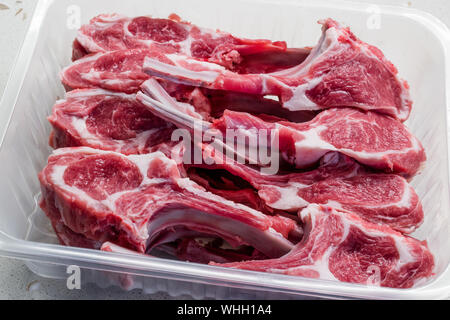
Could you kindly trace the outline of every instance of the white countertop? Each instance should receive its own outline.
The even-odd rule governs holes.
[[[138,290],[130,292],[124,292],[119,289],[100,289],[95,286],[88,286],[79,291],[71,291],[67,289],[65,281],[44,279],[33,274],[22,262],[4,258],[0,258],[0,299],[127,299],[170,299],[169,295],[163,294],[146,295]],[[0,0],[0,96],[2,95],[8,78],[11,67],[25,36],[35,6],[36,0]],[[423,10],[431,13],[450,26],[450,0],[353,0],[358,2],[406,6]]]

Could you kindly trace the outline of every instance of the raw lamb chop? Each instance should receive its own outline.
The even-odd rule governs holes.
[[[186,235],[186,230],[221,238],[235,247],[246,245],[251,246],[269,257],[280,257],[294,247],[290,239],[300,240],[301,232],[295,221],[283,217],[267,216],[243,205],[237,204],[205,191],[202,187],[181,176],[176,162],[166,157],[160,152],[144,155],[126,156],[122,154],[83,147],[59,149],[49,158],[48,165],[39,175],[43,199],[40,206],[53,222],[61,222],[75,234],[81,234],[89,240],[101,243],[108,241],[120,246],[142,253],[148,252],[158,245],[171,242]]]
[[[149,153],[152,147],[165,141],[170,137],[174,129],[173,125],[153,115],[147,108],[137,101],[135,95],[111,92],[100,89],[85,89],[68,92],[64,100],[58,101],[54,107],[52,114],[48,119],[54,130],[50,139],[51,146],[57,148],[83,146],[119,152],[126,154],[134,154]]]
[[[133,93],[137,92],[141,84],[151,77],[142,71],[142,66],[145,56],[161,56],[162,51],[146,49],[132,49],[103,53],[87,56],[73,63],[61,72],[61,79],[68,90],[91,88],[102,88],[108,90],[127,93]],[[309,120],[315,115],[311,111],[290,111],[281,107],[280,103],[270,99],[266,99],[261,96],[231,92],[196,88],[161,80],[159,81],[170,94],[178,100],[192,105],[190,113],[194,112],[207,121],[221,116],[225,109],[250,112],[257,114],[264,113],[299,122]]]
[[[217,189],[209,187],[216,185],[220,179],[214,173],[218,170],[222,170],[248,182],[254,189],[258,199],[253,199],[258,209],[262,211],[260,202],[277,211],[283,211],[296,213],[301,209],[307,207],[310,203],[324,204],[351,211],[370,222],[383,224],[403,233],[411,233],[422,224],[424,216],[420,200],[415,191],[404,178],[392,174],[372,173],[350,158],[335,152],[328,153],[322,159],[319,167],[311,171],[281,175],[263,175],[257,170],[247,165],[241,164],[225,156],[213,148],[205,148],[203,154],[206,163],[215,163],[199,165],[185,165],[192,170],[203,169],[201,179],[197,179],[193,173],[188,173],[189,177],[212,192],[217,193]],[[250,196],[245,197],[249,189],[231,191],[232,198],[237,202],[235,195],[239,195],[245,200],[252,199]],[[227,199],[229,195],[226,190],[221,190],[220,194]]]
[[[431,276],[434,265],[434,259],[426,244],[412,238],[400,234],[385,226],[373,224],[365,221],[353,213],[329,207],[317,205],[312,205],[301,212],[301,219],[306,224],[305,237],[295,248],[286,255],[278,259],[259,261],[251,261],[239,263],[223,264],[221,266],[248,270],[268,272],[322,279],[383,286],[397,288],[408,288],[421,281]]]
[[[393,119],[374,112],[367,112],[349,108],[339,108],[325,110],[312,120],[304,123],[291,123],[286,121],[270,122],[246,113],[236,112],[226,110],[222,117],[211,124],[185,112],[186,104],[182,105],[168,95],[155,79],[150,79],[143,84],[142,89],[144,93],[138,93],[137,99],[147,106],[156,115],[181,127],[191,129],[198,128],[204,132],[217,130],[221,132],[223,137],[227,136],[227,131],[231,130],[242,137],[248,137],[247,142],[259,131],[263,130],[269,133],[272,140],[278,142],[279,150],[272,150],[280,153],[283,160],[297,168],[306,168],[316,163],[324,155],[330,151],[336,151],[344,154],[372,168],[390,173],[396,173],[409,177],[415,176],[427,158],[419,140],[413,136],[403,124]]]
[[[110,15],[101,15],[92,19],[90,24],[82,26],[74,43],[74,51],[73,56],[74,60],[78,59],[87,54],[128,49],[157,49],[175,51],[175,53],[193,57],[222,65],[232,70],[248,73],[270,72],[297,65],[306,59],[310,52],[310,49],[286,49],[286,42],[273,42],[269,40],[254,40],[237,38],[227,33],[201,28],[183,21],[177,15],[172,15],[167,19],[158,19],[144,16],[131,18],[116,14]]]
[[[176,242],[159,245],[156,249],[184,261],[207,264],[211,262],[221,263],[240,262],[250,260],[268,259],[268,257],[248,246],[243,246],[239,248],[226,247],[223,239],[217,238],[202,238],[198,238],[199,232],[182,233],[186,236]],[[81,234],[75,233],[60,220],[55,220],[52,224],[54,230],[61,244],[68,246],[100,250],[110,252],[126,254],[143,254],[132,250],[122,247],[110,242],[106,242],[102,243],[88,238]],[[178,231],[173,233],[180,237],[181,233]],[[192,239],[188,236],[197,237]],[[150,256],[147,252],[145,255]]]
[[[353,107],[361,109],[382,112],[402,121],[408,119],[412,105],[409,95],[409,87],[406,81],[399,79],[397,70],[392,63],[388,61],[380,50],[361,41],[348,29],[331,19],[319,22],[323,24],[323,34],[318,44],[304,62],[291,68],[267,74],[239,74],[228,70],[220,65],[177,54],[166,54],[166,59],[156,58],[149,56],[145,59],[144,70],[150,75],[189,85],[202,86],[207,88],[242,92],[260,95],[276,95],[282,103],[283,107],[291,111],[306,110],[316,110],[340,107]]]
[[[68,91],[75,89],[100,88],[112,91],[127,93],[136,93],[143,82],[151,77],[143,71],[143,63],[146,56],[151,56],[157,59],[166,60],[165,54],[174,53],[174,48],[164,48],[128,49],[109,52],[104,52],[88,55],[74,62],[61,71],[60,76],[62,82]],[[180,94],[181,90],[181,97],[192,92],[195,88],[182,85],[178,85],[166,81],[162,81],[165,89],[171,92]],[[183,92],[188,90],[188,93]]]

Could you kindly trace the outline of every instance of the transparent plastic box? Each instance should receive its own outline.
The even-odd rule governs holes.
[[[0,255],[24,259],[29,268],[43,277],[64,278],[67,264],[82,267],[82,279],[86,282],[95,282],[101,286],[120,285],[126,289],[141,288],[146,292],[165,291],[174,296],[189,294],[196,298],[281,298],[297,296],[402,299],[431,298],[448,299],[450,295],[450,214],[448,120],[450,67],[449,63],[450,31],[433,16],[411,9],[333,1],[267,1],[245,0],[211,1],[105,0],[56,1],[40,0],[37,5],[28,34],[15,64],[0,105]],[[425,223],[413,236],[427,241],[436,259],[436,276],[412,289],[392,289],[221,268],[150,257],[118,254],[60,246],[45,216],[38,207],[39,185],[37,174],[44,166],[51,151],[48,145],[50,126],[46,120],[55,101],[65,95],[58,74],[62,67],[70,63],[71,45],[76,33],[77,14],[81,14],[81,22],[86,23],[97,14],[114,12],[131,16],[146,15],[165,17],[172,13],[201,26],[222,29],[244,37],[284,40],[292,47],[312,46],[317,42],[321,31],[317,21],[324,18],[331,17],[349,26],[361,39],[379,47],[399,69],[401,76],[409,81],[415,108],[407,124],[424,144],[429,159],[423,173],[412,181],[423,202],[425,213]]]

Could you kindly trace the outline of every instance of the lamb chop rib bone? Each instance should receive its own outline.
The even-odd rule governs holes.
[[[251,129],[264,130],[270,133],[271,143],[280,149],[271,150],[279,153],[284,161],[297,168],[306,168],[314,164],[329,151],[336,151],[346,155],[369,167],[389,173],[396,173],[409,178],[418,173],[426,159],[425,151],[419,140],[411,134],[403,124],[393,119],[374,112],[363,112],[356,109],[346,108],[331,109],[324,111],[311,121],[297,124],[284,121],[268,122],[250,114],[228,111],[219,119],[211,123],[206,122],[184,112],[185,104],[181,105],[167,93],[155,79],[151,79],[142,84],[142,92],[137,93],[137,99],[146,106],[156,115],[178,126],[192,131],[198,129],[204,132],[209,132],[208,136],[221,136],[210,131],[218,131],[224,136],[227,130],[233,130],[251,139]],[[259,159],[249,159],[255,162]]]
[[[283,107],[291,111],[306,110],[318,110],[339,107],[351,107],[382,112],[402,121],[408,119],[412,107],[412,103],[409,96],[409,86],[405,81],[398,78],[398,72],[394,65],[386,59],[380,50],[361,41],[347,28],[343,27],[332,19],[321,21],[323,25],[323,34],[318,44],[307,58],[298,66],[267,74],[240,74],[234,73],[219,65],[199,60],[192,57],[175,54],[167,54],[164,60],[147,56],[144,62],[144,71],[150,75],[189,85],[200,86],[215,89],[248,93],[258,95],[274,95],[279,97]]]

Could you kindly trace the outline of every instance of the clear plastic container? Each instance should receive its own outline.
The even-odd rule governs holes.
[[[83,268],[82,279],[86,282],[95,282],[104,287],[118,284],[127,289],[142,288],[146,292],[165,291],[172,295],[190,294],[196,298],[248,298],[253,297],[272,298],[302,295],[306,296],[403,299],[414,298],[438,298],[445,299],[450,297],[450,222],[448,117],[450,78],[450,32],[444,25],[430,15],[414,10],[399,7],[375,6],[333,1],[303,1],[209,0],[172,1],[146,0],[77,0],[40,0],[38,4],[27,36],[12,73],[0,105],[0,255],[24,259],[31,270],[42,276],[56,278],[66,277],[65,265],[77,265]],[[240,36],[286,40],[290,46],[315,45],[321,33],[317,20],[330,17],[350,26],[355,33],[364,40],[381,48],[400,70],[400,75],[409,81],[414,102],[414,110],[408,125],[424,144],[429,159],[423,173],[411,182],[422,199],[426,216],[424,224],[413,236],[427,241],[436,259],[436,275],[427,282],[408,290],[371,287],[351,284],[227,269],[135,255],[125,255],[59,246],[46,218],[37,205],[39,186],[37,174],[44,166],[51,151],[47,144],[51,127],[46,120],[55,101],[65,95],[57,73],[70,62],[71,45],[76,33],[77,14],[81,14],[81,22],[85,23],[96,14],[113,12],[134,16],[148,14],[163,18],[174,12],[198,25],[226,30]]]

